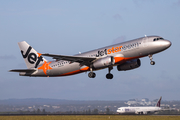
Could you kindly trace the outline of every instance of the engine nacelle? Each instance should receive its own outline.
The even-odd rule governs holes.
[[[97,69],[101,69],[112,65],[114,64],[114,57],[110,56],[107,57],[103,58],[102,58],[98,60],[93,63],[93,68]]]
[[[134,69],[140,67],[141,63],[140,59],[133,59],[135,60],[128,61],[122,64],[117,66],[118,71],[124,71]]]
[[[143,114],[147,114],[147,111],[143,111]]]

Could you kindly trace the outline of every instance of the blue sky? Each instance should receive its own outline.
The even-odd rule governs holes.
[[[179,70],[180,66],[179,61],[180,57],[179,53],[180,35],[180,0],[112,0],[91,0],[87,1],[81,0],[68,0],[64,1],[60,0],[53,0],[49,1],[45,0],[33,0],[29,1],[17,0],[11,0],[7,1],[0,1],[0,52],[0,99],[19,98],[49,98],[75,100],[124,100],[134,98],[145,98],[156,99],[162,96],[164,100],[180,100],[179,92],[180,90],[180,77]],[[109,45],[119,42],[126,41],[144,36],[145,35],[158,35],[172,42],[172,46],[167,50],[153,56],[153,59],[156,63],[155,67],[150,65],[149,57],[141,58],[141,67],[131,71],[119,72],[115,66],[112,72],[114,76],[113,80],[107,80],[105,77],[108,71],[107,69],[96,71],[96,79],[89,79],[87,73],[82,73],[77,75],[65,77],[50,78],[26,77],[21,77],[16,73],[11,73],[7,70],[18,68],[27,68],[20,53],[17,43],[21,41],[26,41],[35,49],[41,53],[50,53],[64,55],[73,55],[80,52],[84,52]],[[47,58],[46,59],[51,60],[51,58]]]

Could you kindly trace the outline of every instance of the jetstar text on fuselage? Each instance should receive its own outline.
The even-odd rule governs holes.
[[[113,47],[109,49],[99,50],[97,54],[96,53],[96,57],[98,57],[110,54],[118,52],[123,51],[130,49],[132,49],[138,47],[140,43],[136,42],[138,43],[134,43],[122,46],[117,47]]]

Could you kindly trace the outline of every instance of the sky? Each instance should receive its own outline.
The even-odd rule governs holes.
[[[158,99],[161,95],[164,100],[180,100],[180,76],[179,72],[180,64],[179,60],[180,58],[179,50],[180,40],[180,0],[85,0],[33,0],[29,1],[19,0],[9,0],[7,1],[0,1],[0,66],[0,100],[14,98],[18,99],[27,98],[48,98],[74,100],[126,100],[134,98],[141,99],[141,98]],[[168,49],[160,53],[153,55],[153,59],[156,63],[154,66],[150,65],[150,61],[148,57],[140,58],[141,62],[141,66],[136,69],[128,71],[118,71],[116,67],[110,72],[115,76],[112,80],[106,79],[107,69],[96,71],[96,78],[93,79],[88,77],[88,72],[75,75],[72,76],[47,78],[45,77],[23,77],[16,73],[7,72],[11,69],[26,69],[26,66],[19,49],[17,43],[21,41],[25,41],[31,45],[36,50],[41,53],[47,53],[63,55],[72,55],[88,51],[121,42],[143,37],[145,35],[158,35],[172,42],[172,46]],[[51,58],[45,57],[46,59],[51,60]]]

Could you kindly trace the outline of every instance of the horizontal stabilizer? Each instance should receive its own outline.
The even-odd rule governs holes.
[[[24,72],[29,73],[37,71],[34,69],[15,69],[13,70],[9,70],[9,72]]]

